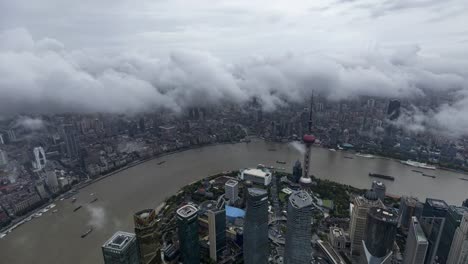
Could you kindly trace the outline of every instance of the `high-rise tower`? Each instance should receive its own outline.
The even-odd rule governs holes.
[[[304,164],[303,174],[299,181],[300,181],[301,187],[303,189],[307,189],[311,185],[312,181],[309,174],[311,148],[316,139],[312,134],[312,122],[313,100],[313,95],[311,98],[309,113],[308,127],[308,131],[303,137],[303,141],[306,147],[306,150],[304,154]]]
[[[457,228],[452,243],[448,257],[447,264],[461,264],[468,263],[468,214],[465,214],[462,219],[460,224]]]
[[[145,209],[134,214],[134,218],[135,232],[138,245],[139,246],[141,263],[144,264],[150,264],[155,263],[157,256],[157,242],[154,236],[157,222],[156,213],[154,209]]]
[[[393,247],[397,231],[398,215],[387,209],[373,207],[369,210],[367,216],[367,225],[365,233],[365,240],[363,240],[365,253],[368,263],[382,263],[392,252]]]
[[[268,232],[268,193],[266,190],[255,188],[248,188],[247,207],[244,225],[244,242],[243,246],[244,264],[267,264],[268,262],[269,249]]]
[[[198,226],[198,209],[192,205],[185,205],[177,210],[177,217],[178,233],[180,244],[180,250],[182,259],[182,263],[187,264],[200,264],[200,251],[199,247]]]
[[[312,206],[313,205],[311,196],[306,191],[300,191],[290,194],[287,212],[287,225],[285,250],[284,259],[284,264],[290,264],[311,263],[311,234]]]
[[[424,263],[425,258],[428,246],[428,241],[416,217],[412,216],[411,218],[405,249],[403,260],[403,264],[415,264]]]

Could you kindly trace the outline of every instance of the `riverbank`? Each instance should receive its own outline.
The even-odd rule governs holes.
[[[0,230],[0,234],[7,234],[13,231],[12,228],[14,229],[19,226],[28,222],[25,220],[31,217],[64,197],[105,179],[109,177],[127,170],[131,168],[153,160],[183,152],[203,148],[205,147],[232,144],[248,143],[250,142],[220,142],[218,143],[213,143],[202,145],[193,146],[185,148],[163,153],[141,160],[134,161],[122,167],[115,170],[99,176],[93,179],[89,179],[83,182],[80,182],[76,184],[69,190],[61,194],[52,200],[45,202],[39,207],[17,218],[13,219],[9,225],[4,227]]]

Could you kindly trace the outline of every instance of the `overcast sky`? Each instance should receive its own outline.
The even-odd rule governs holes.
[[[468,0],[316,0],[312,1],[214,0],[83,0],[79,1],[57,0],[0,0],[0,112],[56,111],[113,112],[143,111],[159,107],[180,111],[184,106],[209,103],[244,102],[253,96],[260,97],[265,109],[270,110],[291,101],[301,101],[313,90],[321,92],[331,99],[340,99],[363,95],[403,98],[421,97],[434,90],[455,93],[459,100],[452,105],[441,106],[429,118],[438,122],[450,122],[451,127],[466,121],[461,130],[468,130],[467,82],[468,78]]]

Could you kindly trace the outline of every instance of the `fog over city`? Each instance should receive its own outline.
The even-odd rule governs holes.
[[[468,130],[468,62],[466,52],[468,37],[463,21],[468,12],[468,3],[462,0],[440,1],[429,0],[405,1],[312,1],[298,1],[293,4],[280,1],[216,1],[98,1],[67,2],[54,0],[36,2],[22,1],[0,1],[0,112],[4,115],[34,112],[45,113],[82,112],[134,113],[166,108],[179,113],[189,106],[208,105],[220,106],[229,103],[242,104],[256,98],[266,112],[294,103],[302,103],[313,92],[334,101],[366,96],[417,100],[442,95],[450,98],[449,102],[424,111],[412,106],[397,122],[409,130],[420,131],[430,128],[455,136],[465,135]],[[26,119],[17,124],[37,129],[42,124]]]

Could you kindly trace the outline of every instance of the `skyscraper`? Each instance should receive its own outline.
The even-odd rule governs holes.
[[[378,198],[383,202],[386,194],[386,187],[384,183],[380,181],[373,181],[371,189],[375,192]]]
[[[300,178],[302,175],[302,166],[300,161],[298,160],[297,160],[293,168],[293,174],[292,172],[294,182],[297,183],[298,183]]]
[[[439,245],[437,253],[438,260],[442,263],[446,263],[449,253],[453,238],[457,228],[460,224],[464,214],[468,214],[468,208],[465,207],[449,206],[449,209],[446,218]]]
[[[368,211],[367,218],[367,226],[364,243],[366,256],[368,263],[380,263],[392,253],[394,243],[397,231],[398,215],[386,209],[374,207]]]
[[[464,264],[468,263],[468,214],[464,214],[460,224],[456,230],[455,233],[450,250],[448,257],[447,264]]]
[[[157,242],[154,236],[155,231],[156,227],[156,213],[154,209],[146,209],[138,212],[134,214],[134,218],[135,232],[137,241],[139,248],[140,259],[142,264],[150,264],[154,263],[159,256],[157,256]]]
[[[136,240],[135,234],[119,231],[118,231],[107,241],[106,241],[102,247],[102,250],[105,264],[140,264],[138,248]]]
[[[8,164],[8,161],[6,152],[0,149],[0,167],[5,166]]]
[[[391,121],[398,119],[398,118],[400,115],[400,110],[401,104],[399,100],[391,100],[388,105],[387,111],[387,115],[388,119],[393,120]]]
[[[43,169],[45,167],[47,160],[46,158],[44,149],[41,147],[35,147],[33,150],[34,158],[35,160],[33,164],[35,169],[38,171]]]
[[[412,216],[409,228],[409,232],[407,237],[404,256],[402,264],[420,264],[424,263],[424,261],[427,251],[428,246],[428,242],[426,237],[419,223],[418,219],[414,216]]]
[[[448,209],[448,205],[442,200],[427,198],[423,208],[423,212],[420,221],[421,225],[429,243],[425,261],[426,264],[431,264],[438,260],[437,254],[440,241],[444,227],[446,219],[445,218],[447,214]]]
[[[198,212],[197,208],[192,205],[185,205],[177,210],[177,217],[178,233],[180,245],[180,251],[183,264],[200,264],[200,251],[198,231]]]
[[[306,191],[299,191],[290,195],[288,201],[287,216],[287,227],[285,244],[284,263],[287,264],[311,263],[311,237],[312,203],[312,198]]]
[[[363,196],[358,196],[354,197],[353,202],[354,208],[353,206],[350,225],[351,252],[351,254],[356,255],[360,255],[363,251],[362,241],[364,237],[366,231],[367,223],[367,214],[370,208],[375,207],[383,208],[384,206],[381,200],[380,201],[374,191],[370,190]]]
[[[63,126],[63,131],[65,146],[66,144],[67,157],[73,159],[78,157],[79,156],[79,152],[76,135],[74,127],[70,124],[66,124],[64,125]]]
[[[419,218],[422,214],[423,209],[423,205],[416,197],[412,197],[405,196],[401,197],[400,206],[400,224],[402,228],[407,229],[410,227],[412,217],[415,216],[419,219]]]
[[[225,184],[225,195],[228,200],[229,198],[229,203],[232,204],[234,204],[238,199],[238,181],[230,179]]]
[[[266,190],[255,188],[249,188],[247,194],[247,205],[244,226],[244,240],[243,244],[244,264],[264,264],[268,263],[269,250],[268,231],[268,194]]]
[[[216,261],[223,252],[226,247],[226,212],[224,208],[214,208],[207,211],[208,218],[209,236],[209,246],[210,258],[215,261]]]

